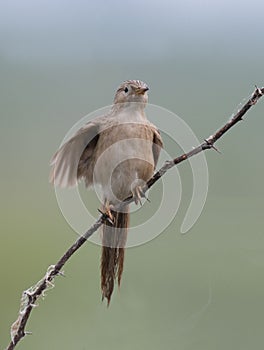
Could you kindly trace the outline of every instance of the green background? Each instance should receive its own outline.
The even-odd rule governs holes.
[[[115,89],[124,79],[142,79],[150,86],[150,102],[173,111],[187,122],[201,141],[225,122],[253,92],[255,84],[263,86],[264,47],[263,42],[263,1],[233,1],[121,1],[15,1],[1,3],[0,20],[1,132],[1,230],[0,261],[1,288],[0,307],[0,347],[4,348],[9,343],[9,328],[17,316],[21,292],[36,283],[77,237],[60,213],[52,187],[48,182],[49,160],[70,127],[86,114],[111,103]],[[100,247],[88,242],[71,259],[64,268],[66,278],[57,277],[55,286],[33,312],[26,329],[34,334],[25,338],[18,347],[22,350],[41,349],[172,349],[183,350],[262,349],[264,341],[263,329],[264,317],[264,253],[263,178],[264,174],[263,153],[264,101],[261,101],[246,114],[245,119],[217,143],[222,155],[212,151],[206,153],[210,178],[208,197],[202,215],[188,234],[180,235],[180,228],[191,194],[190,167],[183,163],[179,168],[183,184],[183,199],[179,212],[168,228],[157,238],[147,244],[127,250],[121,291],[116,290],[109,308],[101,302],[99,272],[100,258]],[[151,191],[152,203],[143,208],[141,215],[151,209],[155,198],[155,188]],[[91,194],[95,209],[99,205]]]

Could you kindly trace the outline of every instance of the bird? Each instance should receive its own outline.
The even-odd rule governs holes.
[[[102,226],[101,283],[102,300],[106,298],[108,307],[116,282],[120,288],[123,270],[125,249],[127,238],[129,222],[129,205],[118,205],[131,195],[136,204],[140,203],[145,194],[144,187],[149,179],[153,176],[163,144],[159,129],[147,119],[145,108],[148,102],[148,92],[149,88],[146,83],[139,80],[126,80],[118,88],[115,94],[113,105],[106,114],[93,119],[80,128],[70,139],[61,146],[51,159],[50,181],[54,186],[67,187],[77,186],[80,180],[84,180],[86,187],[93,187],[98,184],[102,193],[102,211],[107,218]]]

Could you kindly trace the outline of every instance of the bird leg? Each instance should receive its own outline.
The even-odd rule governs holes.
[[[98,210],[111,225],[114,225],[114,217],[112,213],[112,211],[114,207],[114,206],[110,204],[108,200],[105,200],[105,202],[103,206],[103,208],[102,212],[99,208]]]
[[[139,202],[142,207],[142,203],[141,199],[144,198],[149,201],[149,200],[146,196],[144,190],[143,192],[143,188],[145,184],[143,180],[138,179],[132,184],[131,189],[132,195],[136,205],[137,205]]]

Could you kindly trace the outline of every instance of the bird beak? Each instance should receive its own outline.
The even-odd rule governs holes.
[[[137,88],[135,92],[136,92],[137,95],[144,95],[147,90],[148,92],[149,88],[147,87],[143,87],[145,88]]]

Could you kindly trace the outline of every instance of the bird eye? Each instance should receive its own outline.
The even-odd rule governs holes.
[[[128,87],[125,87],[124,90],[125,93],[129,92],[128,91]]]

